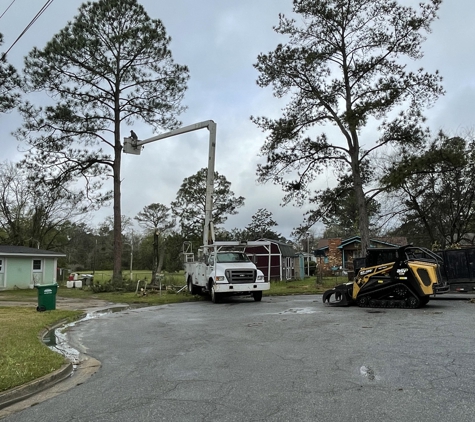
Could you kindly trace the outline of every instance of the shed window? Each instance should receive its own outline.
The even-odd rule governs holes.
[[[0,273],[4,272],[3,271],[3,260],[4,259],[0,258]]]
[[[33,260],[33,271],[41,271],[42,269],[42,261],[38,259],[34,259],[36,260]]]

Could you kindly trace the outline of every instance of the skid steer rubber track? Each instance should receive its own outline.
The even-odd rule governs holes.
[[[361,307],[380,308],[404,308],[415,309],[426,305],[429,300],[429,296],[424,296],[420,297],[413,292],[409,287],[401,283],[395,285],[380,289],[371,292],[359,294],[356,300],[356,304]]]

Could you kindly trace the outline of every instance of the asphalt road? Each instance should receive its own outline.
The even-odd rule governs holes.
[[[82,322],[72,328],[69,335],[71,343],[102,362],[102,368],[86,382],[60,395],[2,419],[9,422],[25,422],[192,421],[419,421],[473,421],[475,416],[474,314],[475,304],[468,301],[434,300],[425,308],[416,310],[390,309],[330,308],[321,304],[321,296],[265,297],[260,303],[247,299],[231,299],[225,303],[199,302],[129,310]]]

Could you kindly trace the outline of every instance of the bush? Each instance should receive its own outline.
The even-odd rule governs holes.
[[[130,280],[124,280],[124,278],[121,282],[114,284],[110,281],[103,284],[94,284],[90,286],[91,290],[95,293],[112,292],[135,292],[137,286],[135,282],[131,282]]]
[[[309,266],[309,270],[310,276],[315,276],[316,272],[316,266],[317,266],[316,262],[312,261],[310,261]]]

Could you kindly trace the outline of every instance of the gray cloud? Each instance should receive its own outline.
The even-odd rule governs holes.
[[[279,206],[283,195],[278,185],[257,185],[255,173],[257,164],[261,159],[258,155],[265,136],[249,119],[250,115],[277,116],[283,103],[273,97],[271,91],[258,88],[255,82],[258,75],[253,66],[259,53],[274,49],[283,39],[272,30],[272,26],[278,23],[278,13],[290,14],[292,6],[291,0],[181,0],[165,1],[147,0],[141,2],[151,17],[161,19],[172,39],[171,47],[175,61],[189,66],[191,78],[184,102],[189,109],[180,117],[184,125],[210,119],[218,123],[218,134],[216,170],[227,177],[235,194],[246,197],[246,205],[237,216],[230,217],[226,225],[228,229],[235,227],[244,228],[258,208],[268,208],[280,226],[276,229],[286,236],[301,223],[305,209]],[[444,2],[437,21],[423,48],[426,57],[416,66],[422,66],[429,71],[439,70],[444,77],[444,83],[447,93],[426,114],[432,129],[436,131],[440,128],[450,131],[473,127],[474,121],[472,106],[475,96],[475,74],[473,70],[475,29],[471,21],[475,15],[475,2],[471,0],[460,0],[456,2]],[[157,201],[169,205],[184,179],[207,165],[208,138],[206,130],[164,140],[146,146],[141,156],[125,156],[123,160],[123,213],[133,218],[144,206]],[[74,16],[82,1],[55,2],[10,52],[8,59],[20,69],[24,58],[34,45],[40,48]],[[44,2],[40,0],[18,0],[0,23],[5,39],[4,49],[10,45]],[[22,156],[17,150],[18,143],[9,134],[21,124],[16,113],[0,116],[3,153],[3,159],[18,160]],[[137,122],[133,127],[142,139],[153,136],[151,129]],[[99,222],[106,216],[112,214],[112,209],[105,209],[94,215],[93,222]],[[315,186],[324,188],[333,175],[322,176]],[[123,134],[128,134],[130,128],[122,127]]]

